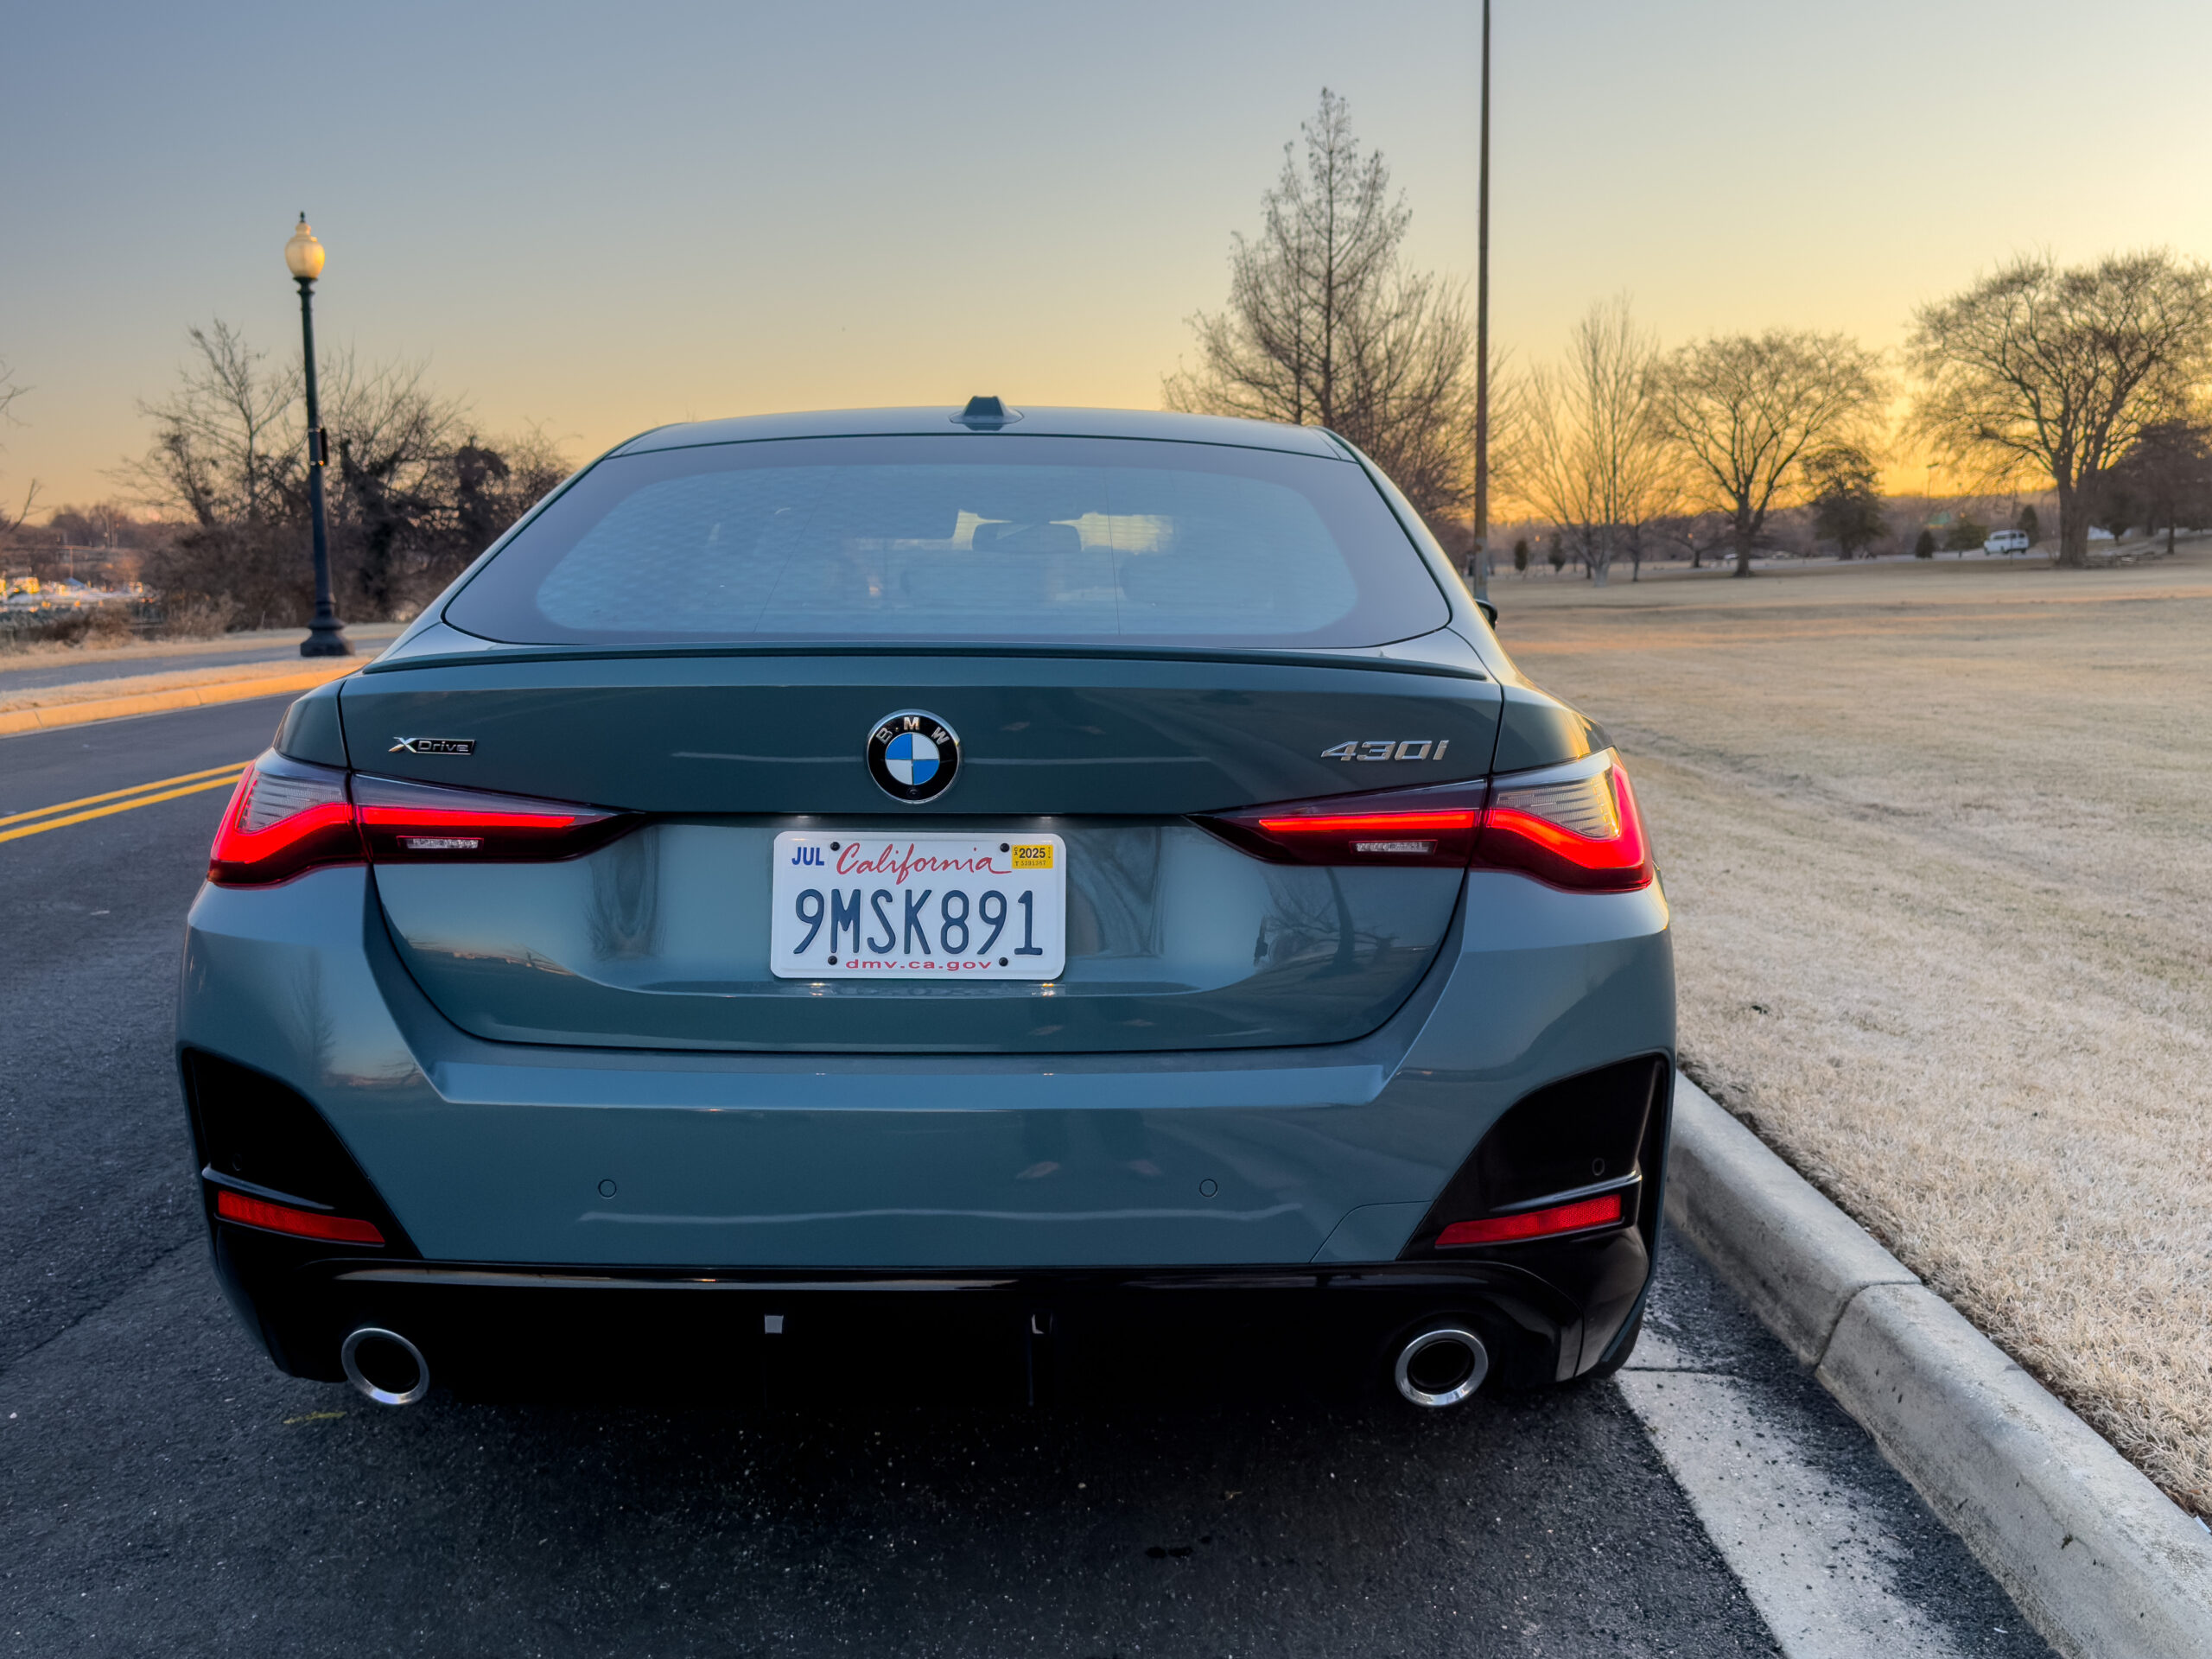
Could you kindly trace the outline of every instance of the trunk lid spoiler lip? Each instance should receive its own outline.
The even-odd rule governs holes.
[[[1209,662],[1240,665],[1344,668],[1495,683],[1495,677],[1462,637],[1448,629],[1379,646],[1300,650],[1039,644],[874,642],[664,644],[628,646],[534,645],[483,640],[443,626],[403,642],[414,648],[403,656],[391,650],[359,671],[378,675],[415,670],[493,664],[683,658],[982,658]],[[464,646],[436,637],[442,632],[471,642]]]

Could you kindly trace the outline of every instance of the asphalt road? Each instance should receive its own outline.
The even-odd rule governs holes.
[[[2048,1655],[2009,1602],[1826,1396],[1687,1249],[1670,1244],[1638,1364],[1616,1381],[1524,1399],[1485,1395],[1445,1414],[1223,1407],[1171,1413],[952,1411],[811,1414],[490,1407],[433,1397],[402,1412],[277,1375],[235,1324],[207,1269],[169,1050],[179,929],[226,791],[218,789],[0,843],[0,1641],[22,1655]],[[268,741],[281,699],[0,739],[0,817],[245,760]]]

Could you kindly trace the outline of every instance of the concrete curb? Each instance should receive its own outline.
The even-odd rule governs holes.
[[[149,714],[259,697],[303,692],[362,667],[365,659],[355,658],[292,673],[94,699],[47,707],[0,711],[0,735],[55,728],[130,715]]]
[[[2070,1659],[2212,1659],[2212,1538],[2120,1454],[1692,1082],[1677,1079],[1666,1207],[1669,1218],[1807,1364],[2000,1583],[2053,1646]]]

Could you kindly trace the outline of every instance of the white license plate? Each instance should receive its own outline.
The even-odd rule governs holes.
[[[884,834],[827,830],[781,832],[774,842],[770,958],[778,977],[810,979],[837,977],[1051,980],[1062,974],[1065,959],[1065,847],[1052,835]]]

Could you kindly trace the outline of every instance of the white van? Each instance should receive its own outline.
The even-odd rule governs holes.
[[[2031,544],[2026,531],[2016,529],[1993,531],[1985,541],[1983,550],[1988,555],[2024,553]]]

